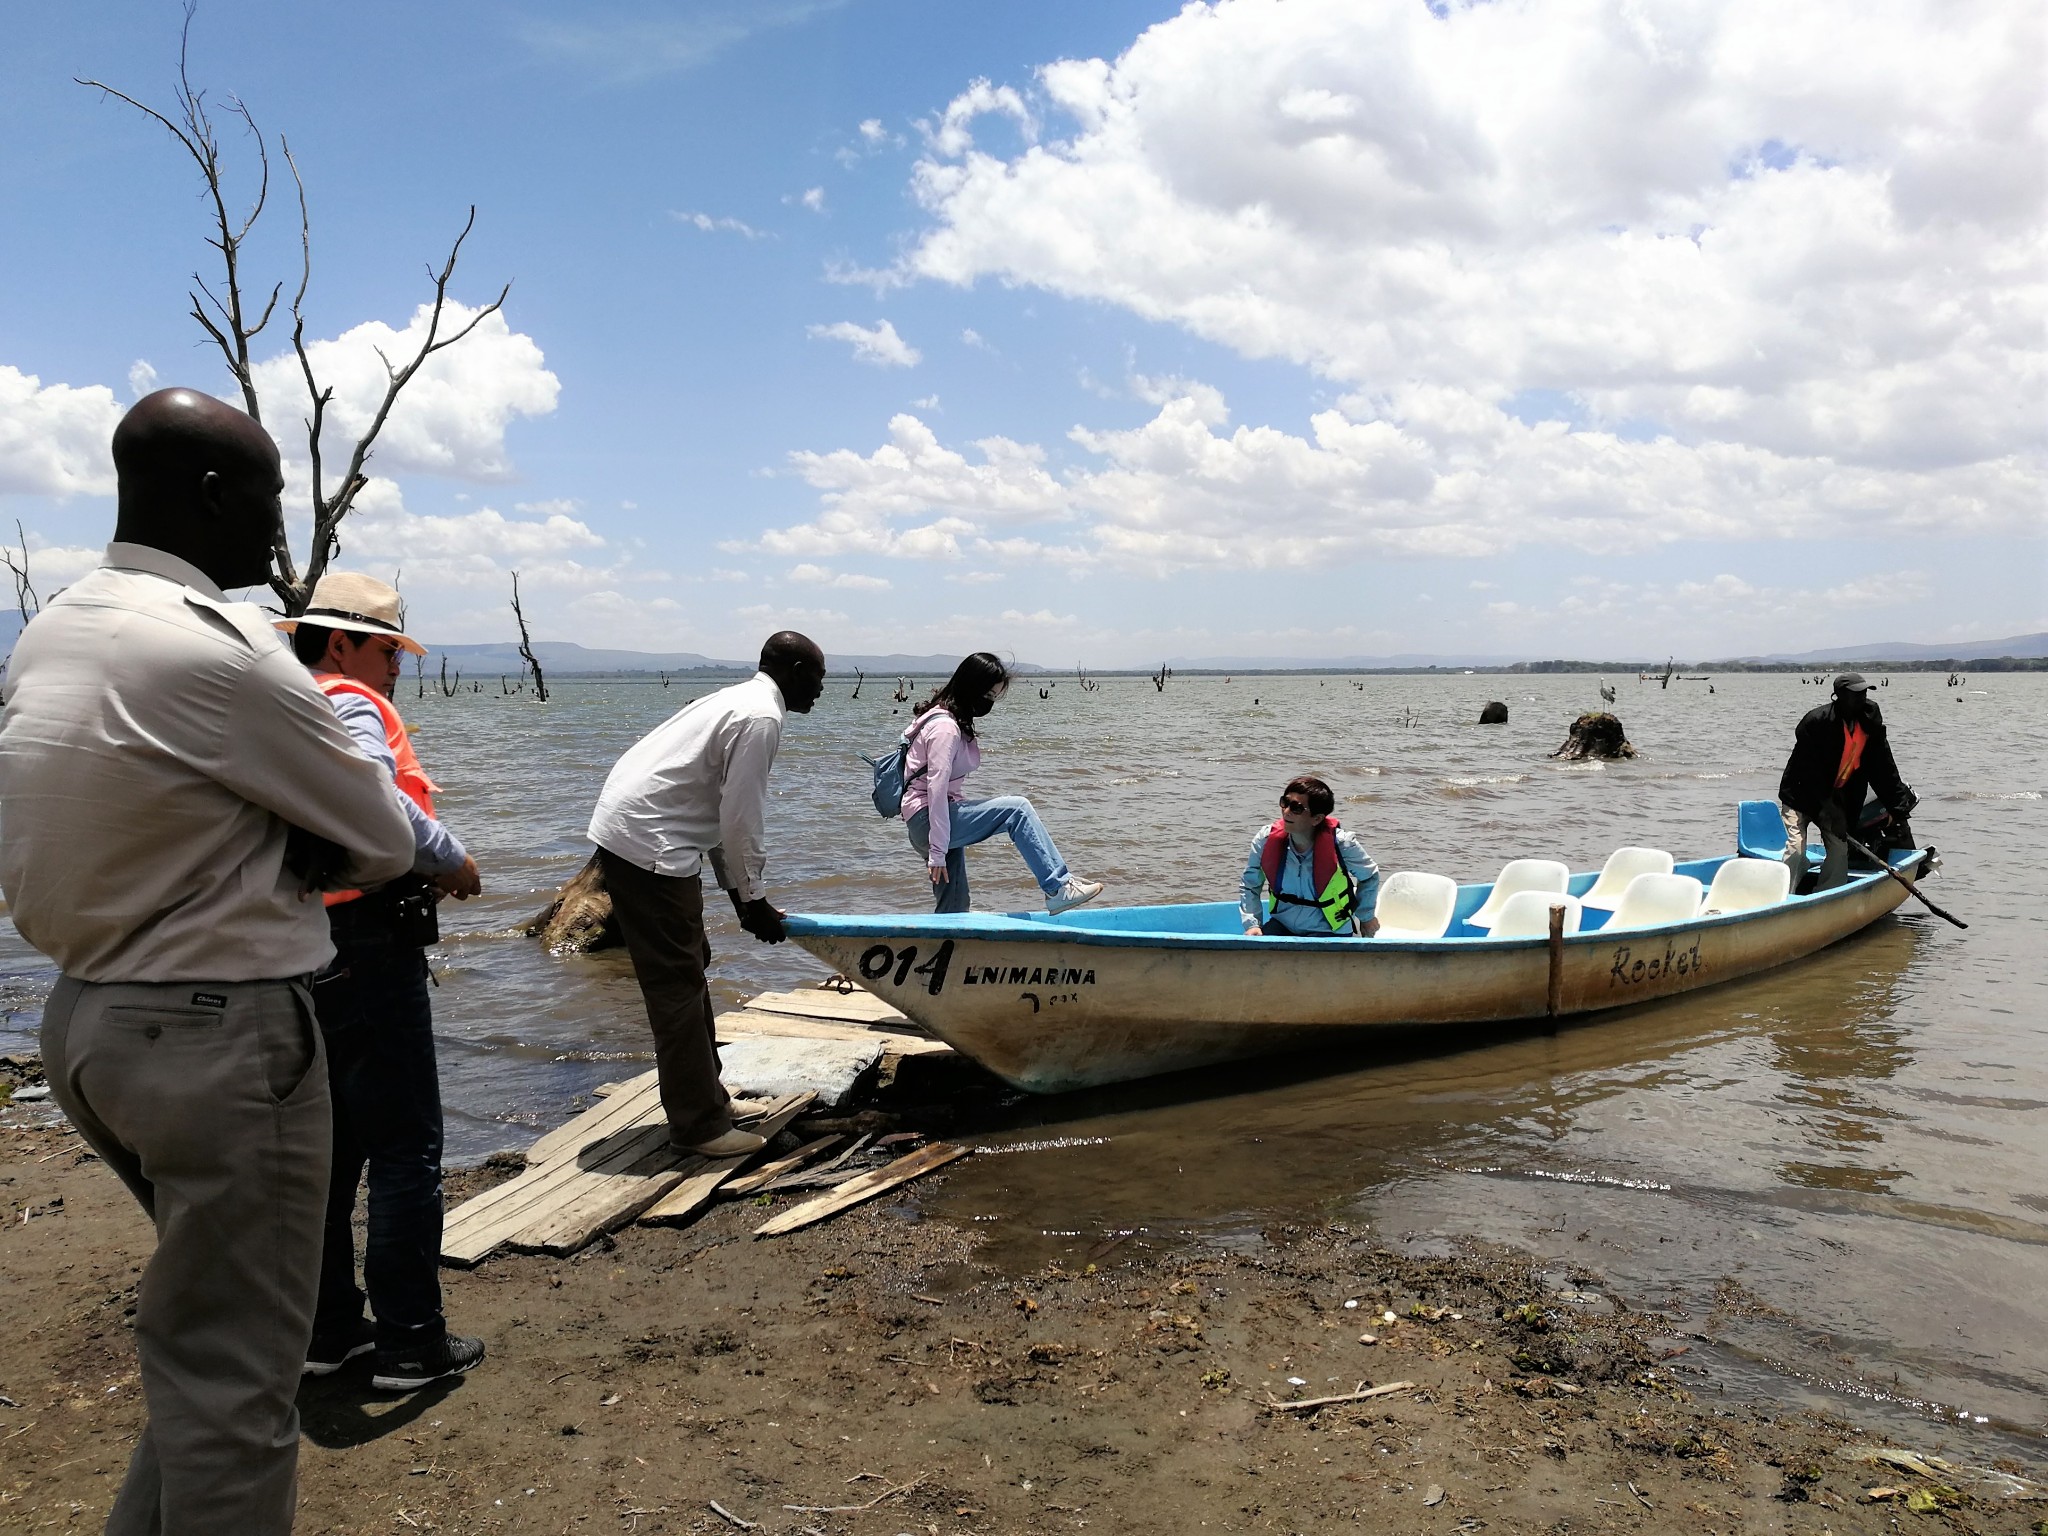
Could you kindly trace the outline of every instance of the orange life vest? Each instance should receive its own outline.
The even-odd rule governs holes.
[[[385,733],[386,743],[394,757],[396,786],[431,817],[436,815],[432,797],[439,788],[426,774],[412,747],[407,729],[392,703],[379,691],[343,674],[316,672],[313,679],[322,692],[330,698],[341,693],[350,693],[369,699],[377,708]],[[326,893],[324,903],[331,906],[359,898],[363,892],[353,890]]]
[[[1867,732],[1860,724],[1850,723],[1845,725],[1843,746],[1835,781],[1835,788],[1841,789],[1859,768],[1867,741]]]

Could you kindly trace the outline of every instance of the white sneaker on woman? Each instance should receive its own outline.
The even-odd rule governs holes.
[[[1056,915],[1089,902],[1101,894],[1104,889],[1104,883],[1069,878],[1059,892],[1047,900],[1047,911],[1049,915]]]

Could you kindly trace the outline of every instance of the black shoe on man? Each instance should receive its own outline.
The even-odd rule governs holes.
[[[339,1371],[347,1362],[375,1349],[375,1329],[372,1321],[359,1316],[350,1326],[327,1334],[316,1333],[308,1348],[301,1374],[310,1377],[323,1377]]]
[[[381,1391],[413,1391],[437,1381],[461,1375],[482,1362],[486,1348],[481,1340],[448,1334],[422,1347],[377,1351],[372,1386]]]

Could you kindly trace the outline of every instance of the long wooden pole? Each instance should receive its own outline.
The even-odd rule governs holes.
[[[1549,909],[1548,952],[1548,979],[1546,1004],[1548,1016],[1554,1019],[1559,1012],[1561,1001],[1563,950],[1563,932],[1565,909],[1562,905],[1552,905]]]
[[[1961,929],[1967,929],[1969,924],[1948,912],[1928,898],[1920,891],[1916,883],[1902,875],[1890,864],[1889,860],[1870,849],[1854,838],[1845,835],[1845,839],[1851,847],[1874,862],[1933,913]]]

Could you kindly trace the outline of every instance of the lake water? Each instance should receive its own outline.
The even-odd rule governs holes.
[[[1930,891],[1972,926],[1959,932],[1909,903],[1897,916],[1797,967],[1547,1034],[1493,1034],[1454,1054],[1283,1062],[1015,1105],[986,1148],[926,1199],[939,1214],[981,1223],[996,1261],[1033,1266],[1131,1231],[1141,1243],[1245,1243],[1293,1219],[1339,1219],[1420,1244],[1474,1236],[1596,1271],[1629,1304],[1673,1312],[1720,1342],[1694,1351],[1708,1382],[1947,1422],[1952,1444],[2048,1446],[2048,805],[2048,675],[1991,675],[1948,688],[1939,674],[1903,674],[1879,691],[1903,773],[1923,797],[1913,825],[1947,861]],[[979,794],[1030,794],[1077,873],[1111,882],[1106,904],[1232,898],[1249,840],[1294,772],[1320,773],[1381,866],[1485,880],[1510,856],[1554,856],[1584,870],[1627,842],[1693,855],[1731,848],[1736,801],[1773,796],[1795,720],[1825,692],[1790,675],[1612,684],[1639,760],[1602,766],[1549,761],[1574,714],[1599,706],[1594,676],[1295,677],[1103,679],[1097,692],[1023,681],[987,722]],[[649,1042],[623,956],[554,957],[508,932],[584,860],[583,828],[604,773],[625,745],[706,687],[564,682],[549,705],[484,693],[417,699],[400,696],[452,824],[483,866],[487,898],[445,910],[434,997],[453,1162],[524,1143],[599,1082],[641,1071]],[[869,807],[859,750],[885,745],[907,719],[882,679],[857,698],[836,678],[813,715],[790,718],[770,805],[771,897],[790,910],[875,912],[928,906],[921,862]],[[768,949],[740,934],[721,904],[712,927],[720,1004],[825,974],[794,944]],[[6,927],[0,931],[0,1050],[29,1045],[51,970]],[[970,855],[977,908],[1027,910],[1040,898],[1006,842]],[[1487,699],[1507,702],[1507,726],[1474,724]]]

